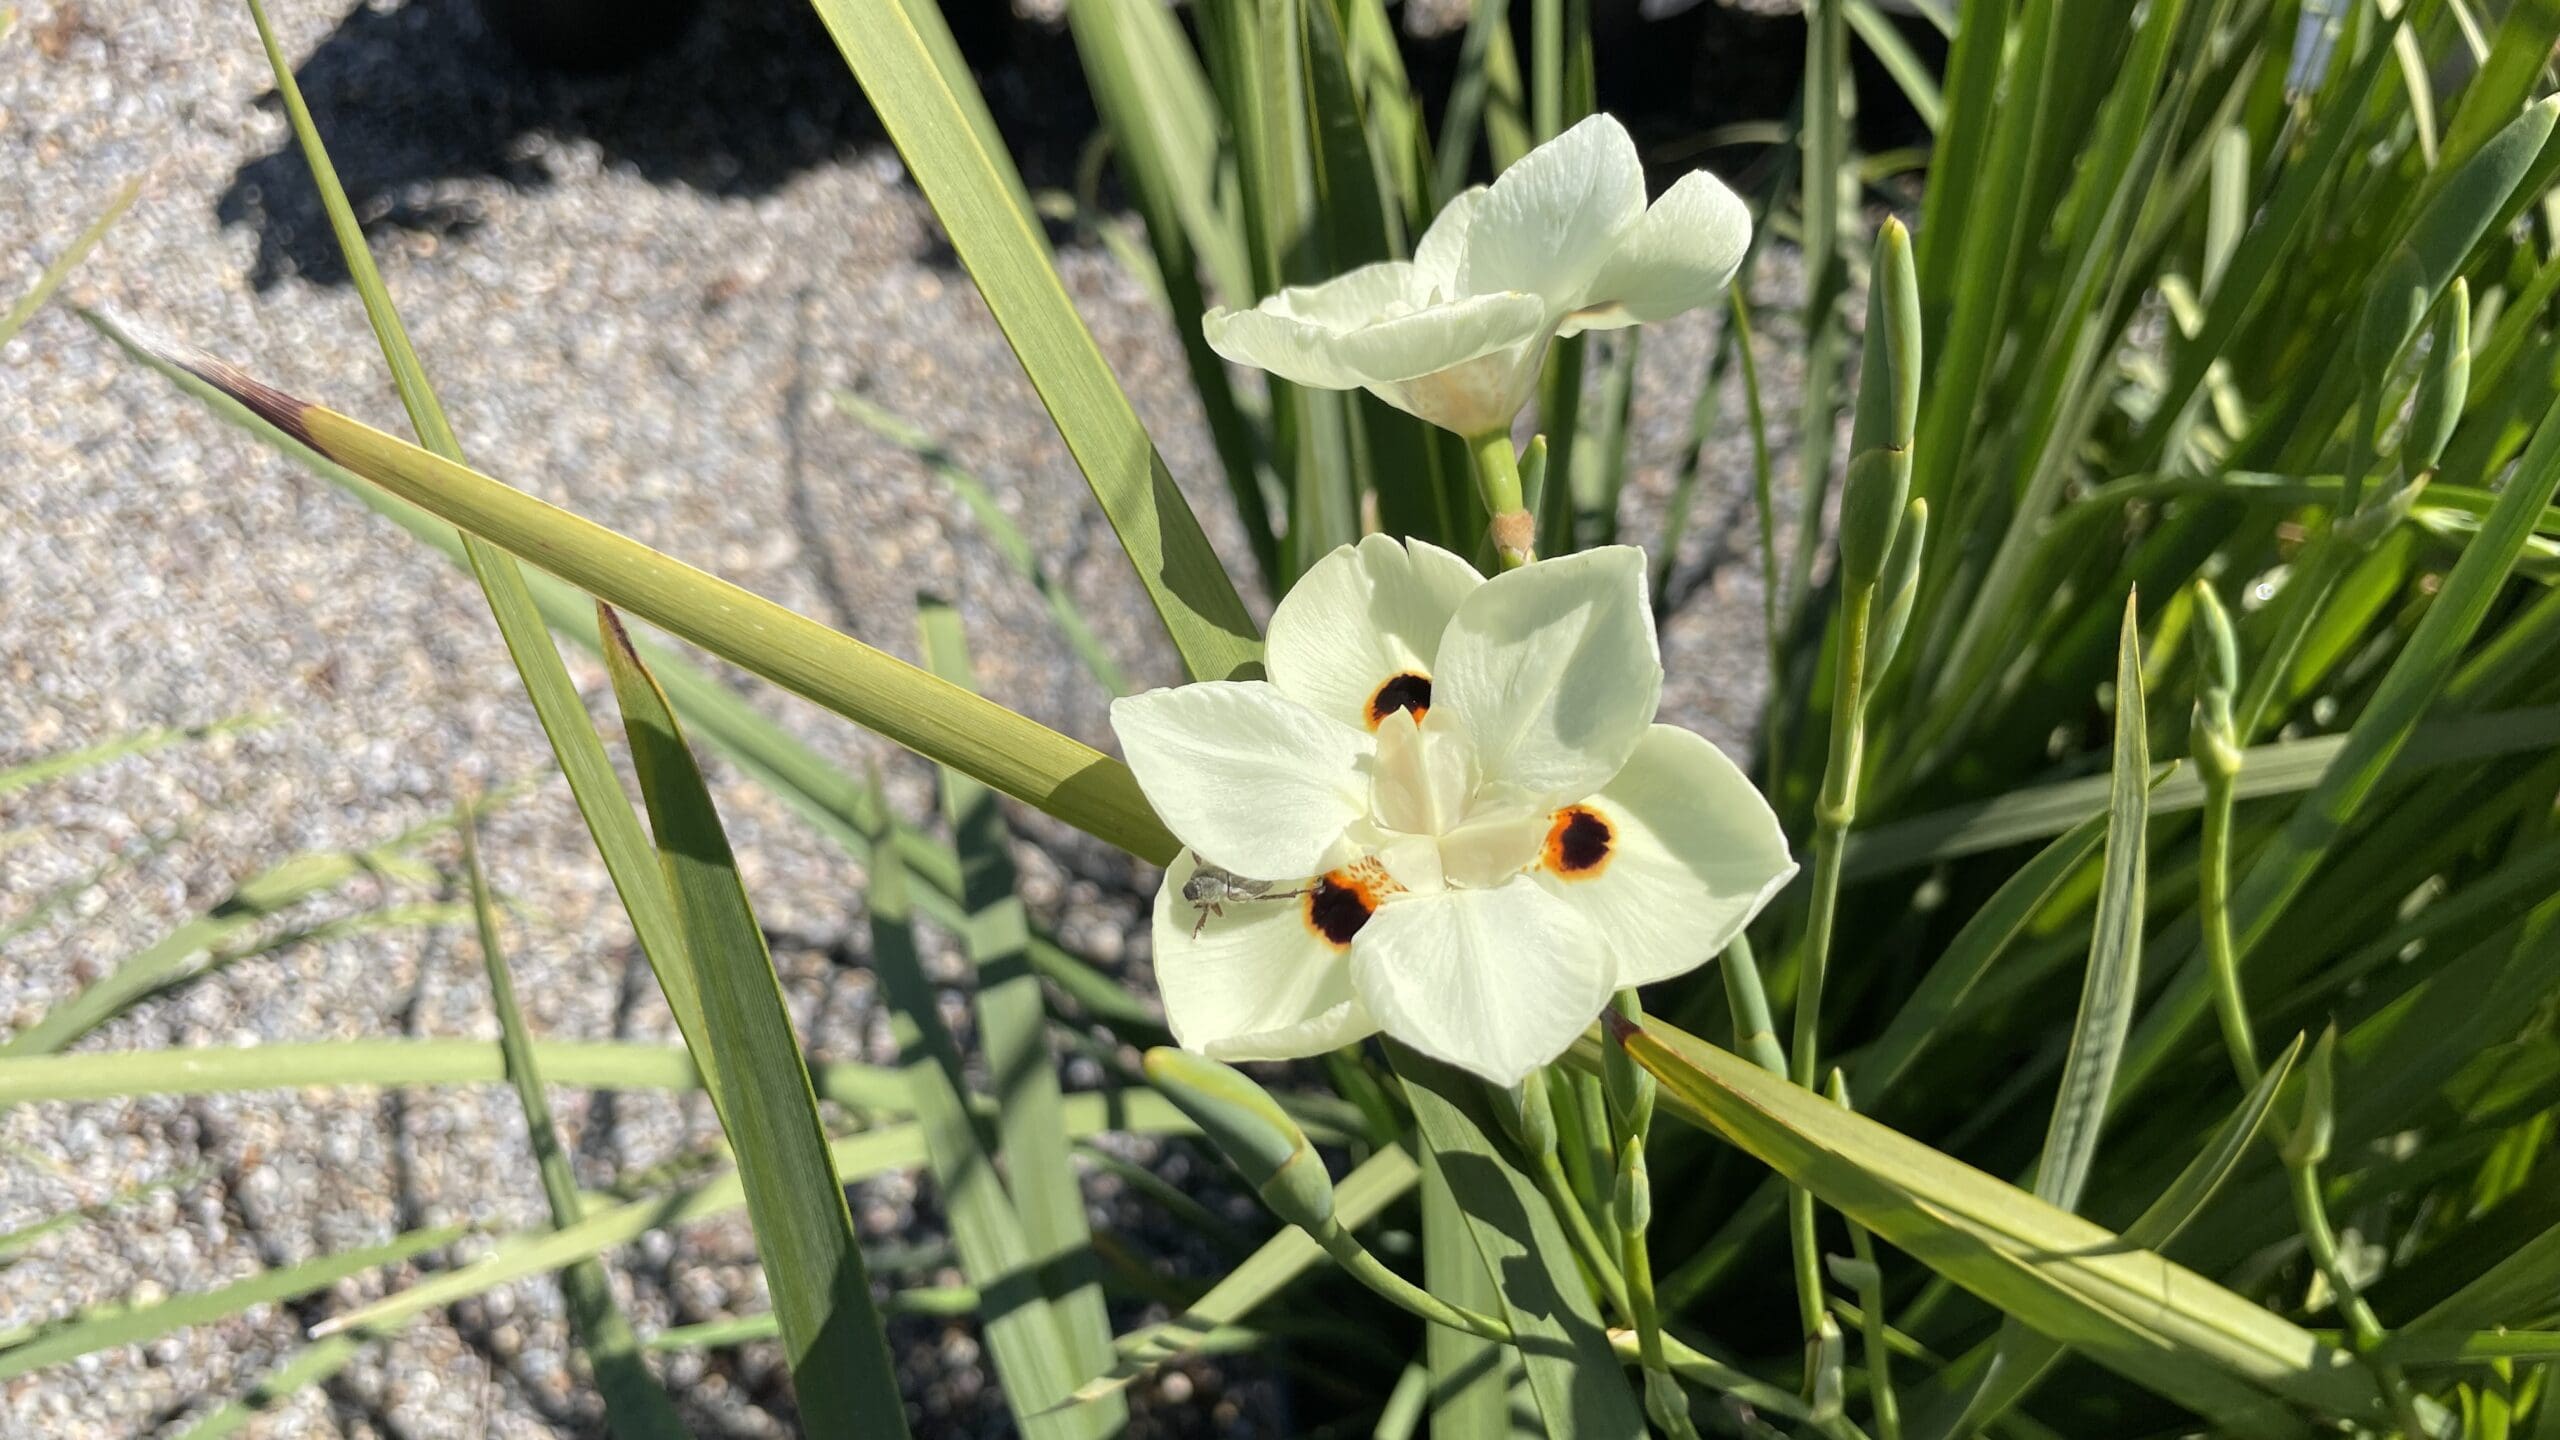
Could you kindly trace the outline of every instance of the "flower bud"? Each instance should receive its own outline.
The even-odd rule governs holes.
[[[1284,1221],[1311,1230],[1332,1218],[1335,1197],[1329,1175],[1298,1124],[1259,1086],[1232,1066],[1168,1046],[1148,1050],[1143,1063],[1149,1080],[1208,1137]]]
[[[1859,392],[1852,431],[1851,457],[1842,492],[1839,541],[1844,578],[1851,587],[1874,584],[1893,542],[1909,489],[1923,365],[1923,346],[1917,278],[1907,231],[1897,220],[1887,219],[1879,235],[1872,277]]]
[[[1879,587],[1884,607],[1876,622],[1866,671],[1871,699],[1873,686],[1891,664],[1914,608],[1924,551],[1928,513],[1926,498],[1913,497],[1906,508],[1880,576]]]
[[[1554,1152],[1557,1140],[1551,1093],[1544,1072],[1534,1071],[1509,1093],[1512,1104],[1504,1116],[1510,1123],[1512,1137],[1534,1164],[1540,1157]]]
[[[1690,1403],[1685,1391],[1668,1371],[1648,1369],[1644,1373],[1644,1404],[1648,1416],[1662,1433],[1675,1436],[1695,1433],[1690,1418]]]
[[[1655,1103],[1657,1083],[1651,1073],[1636,1063],[1621,1045],[1603,1047],[1602,1077],[1613,1121],[1613,1135],[1622,1139],[1629,1135],[1641,1136],[1649,1129]],[[1611,1011],[1627,1021],[1640,1024],[1643,1018],[1640,1001],[1632,991],[1621,991],[1611,999]]]
[[[2412,412],[2402,448],[2402,468],[2414,476],[2430,473],[2437,467],[2467,404],[2470,375],[2470,301],[2467,281],[2456,277],[2440,309],[2428,355],[2418,381]]]
[[[1613,1216],[1620,1233],[1631,1236],[1643,1234],[1650,1225],[1652,1203],[1643,1136],[1637,1135],[1628,1138],[1622,1145],[1612,1197]]]
[[[2283,1139],[2282,1156],[2288,1167],[2316,1166],[2327,1159],[2334,1136],[2335,1049],[2337,1034],[2334,1024],[2324,1031],[2303,1068],[2298,1111],[2294,1123]]]
[[[2240,687],[2237,637],[2227,611],[2210,582],[2199,578],[2190,589],[2195,613],[2189,635],[2202,688],[2236,692]]]
[[[1812,1379],[1808,1419],[1817,1424],[1826,1424],[1842,1415],[1845,1384],[1845,1338],[1836,1320],[1826,1312],[1820,1317],[1815,1333],[1807,1339],[1807,1370]]]

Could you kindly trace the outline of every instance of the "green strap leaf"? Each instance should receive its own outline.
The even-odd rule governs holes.
[[[988,1065],[997,1093],[997,1133],[1027,1262],[1043,1280],[1065,1348],[1070,1383],[1100,1372],[1111,1363],[1111,1332],[1081,1187],[1071,1156],[1039,977],[1029,964],[1029,927],[1009,850],[1010,838],[997,797],[971,779],[945,769],[941,804],[961,856],[966,918],[959,935],[978,976],[976,1007]],[[919,617],[927,666],[956,685],[972,683],[972,668],[959,614],[947,605],[927,601]],[[1088,1413],[1095,1428],[1107,1432],[1126,1424],[1126,1404],[1116,1398]]]
[[[563,579],[939,762],[947,763],[1090,834],[1159,864],[1179,848],[1151,811],[1124,764],[817,622],[596,524],[336,412],[284,394],[221,362],[167,347],[149,348],[114,326],[107,329],[149,360],[181,369],[327,460],[448,522],[535,561]]]
[[[984,111],[964,68],[939,62],[927,34],[944,29],[932,0],[812,0],[999,323],[1112,525],[1193,679],[1243,679],[1259,667],[1259,634],[1231,581],[1064,289],[1020,193],[1010,162],[975,116]]]
[[[1518,1355],[1548,1434],[1556,1438],[1623,1437],[1634,1440],[1647,1434],[1645,1421],[1563,1229],[1534,1182],[1513,1165],[1495,1138],[1500,1132],[1481,1081],[1397,1046],[1393,1057],[1425,1140],[1464,1215],[1485,1269],[1496,1277],[1501,1314],[1520,1338]]]
[[[2306,1436],[2312,1432],[2292,1407],[2389,1423],[2370,1372],[2344,1351],[2185,1268],[2089,1222],[1659,1022],[1619,1031],[1630,1053],[1660,1080],[1664,1112],[1721,1134],[1897,1248],[2040,1333],[2242,1435]],[[1596,1068],[1596,1043],[1588,1041],[1575,1058]]]
[[[555,1228],[574,1225],[585,1216],[570,1159],[554,1128],[530,1032],[518,1002],[500,938],[496,911],[479,858],[475,818],[466,818],[459,828],[477,932],[501,1028],[501,1048],[508,1077],[524,1115],[544,1194]],[[668,1440],[689,1435],[669,1395],[650,1374],[627,1316],[620,1309],[601,1261],[591,1256],[561,1269],[559,1283],[578,1342],[588,1356],[605,1409],[607,1426],[619,1440]]]
[[[631,646],[617,616],[599,604],[607,664],[625,719],[637,773],[703,1014],[705,1071],[717,1077],[714,1094],[739,1170],[805,1426],[815,1435],[884,1436],[907,1434],[897,1380],[809,1075],[764,941],[710,796],[667,700]]]

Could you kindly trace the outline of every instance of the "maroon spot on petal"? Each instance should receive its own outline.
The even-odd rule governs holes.
[[[1543,864],[1552,872],[1569,879],[1588,878],[1603,869],[1613,854],[1614,830],[1607,818],[1584,806],[1573,806],[1556,812],[1542,852]]]
[[[1368,726],[1374,730],[1390,716],[1400,710],[1410,711],[1418,722],[1427,712],[1431,702],[1432,682],[1428,676],[1406,671],[1390,678],[1375,692],[1368,706]]]
[[[1328,943],[1338,948],[1346,947],[1375,911],[1376,899],[1359,880],[1346,871],[1334,871],[1320,878],[1306,896],[1305,915],[1309,927]]]

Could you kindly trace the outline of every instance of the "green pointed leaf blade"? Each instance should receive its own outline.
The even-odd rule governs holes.
[[[479,857],[476,817],[466,817],[459,829],[479,942],[501,1029],[500,1045],[509,1081],[517,1096],[554,1227],[572,1226],[585,1216],[570,1159],[553,1124],[530,1031],[516,998],[511,971],[501,940],[496,910]],[[557,1276],[579,1347],[586,1352],[604,1408],[607,1427],[618,1440],[683,1440],[689,1434],[670,1397],[648,1370],[632,1326],[616,1301],[601,1260],[588,1257],[563,1268]]]
[[[809,1076],[766,946],[710,796],[666,698],[627,641],[618,617],[599,605],[608,667],[624,718],[668,889],[703,1008],[706,1072],[719,1076],[714,1093],[742,1181],[775,1313],[779,1319],[804,1425],[818,1435],[904,1436],[907,1432],[897,1379]]]
[[[1030,216],[1017,204],[1011,164],[972,118],[975,90],[964,69],[939,64],[927,36],[942,23],[932,0],[812,0],[999,323],[1112,525],[1193,679],[1242,679],[1259,668],[1260,637],[1229,577],[1064,289]]]
[[[1647,1434],[1645,1421],[1562,1226],[1537,1187],[1506,1158],[1483,1084],[1464,1073],[1398,1047],[1393,1056],[1422,1133],[1467,1221],[1483,1264],[1495,1279],[1501,1314],[1519,1336],[1518,1354],[1548,1433],[1559,1440],[1613,1437],[1634,1440]]]
[[[517,558],[483,537],[462,534],[461,550],[483,593],[558,764],[683,1035],[699,1043],[703,1029],[699,997],[690,990],[690,972],[677,958],[681,943],[652,852],[573,682],[561,661]],[[463,450],[395,306],[261,0],[247,2],[288,118],[338,245],[415,432],[425,450],[457,465],[465,464]]]
[[[1079,1178],[1072,1162],[1039,975],[1029,965],[1029,927],[1009,849],[1010,837],[996,796],[966,776],[944,770],[941,803],[963,865],[962,901],[968,913],[959,935],[979,978],[976,1006],[990,1073],[995,1077],[999,1145],[1029,1264],[1043,1277],[1065,1346],[1071,1382],[1103,1372],[1111,1363],[1111,1332]],[[921,609],[922,647],[929,669],[956,684],[973,684],[969,652],[958,612],[946,605],[928,602]],[[1097,1430],[1107,1432],[1126,1424],[1126,1401],[1114,1396],[1086,1417]]]
[[[323,407],[288,396],[223,363],[169,348],[145,349],[262,416],[271,426],[345,469],[456,526],[533,560],[568,582],[937,761],[948,763],[1090,834],[1161,864],[1178,849],[1120,762],[808,618],[472,470]]]
[[[2340,1349],[2190,1271],[2029,1194],[1660,1023],[1623,1031],[1627,1049],[1661,1081],[1665,1112],[1720,1134],[1905,1253],[2039,1332],[2240,1434],[2302,1436],[2312,1432],[2293,1407],[2381,1421],[2381,1398],[2368,1371]]]

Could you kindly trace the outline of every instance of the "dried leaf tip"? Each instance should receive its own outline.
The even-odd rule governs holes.
[[[1642,1027],[1636,1022],[1623,1015],[1613,1006],[1602,1011],[1600,1018],[1612,1039],[1623,1047],[1630,1037],[1640,1033]]]
[[[234,400],[262,420],[308,448],[326,453],[313,435],[305,418],[313,405],[261,381],[239,367],[180,343],[153,338],[143,342],[152,353]]]

